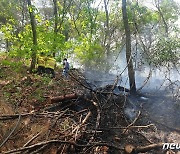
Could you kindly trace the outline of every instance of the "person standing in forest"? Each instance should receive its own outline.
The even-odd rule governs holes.
[[[53,55],[48,55],[47,59],[46,57],[45,68],[45,72],[50,75],[51,75],[52,78],[56,77],[55,76],[55,71],[54,71],[56,64],[56,60],[51,56]]]
[[[37,71],[39,75],[40,75],[44,73],[45,73],[45,56],[44,52],[41,52],[37,59],[37,64],[38,66]]]
[[[64,58],[63,63],[63,76],[66,78],[68,78],[69,66],[69,64],[66,58]]]

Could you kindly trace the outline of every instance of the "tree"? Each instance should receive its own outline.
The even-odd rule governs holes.
[[[105,42],[104,40],[105,44],[107,39],[106,51],[107,53],[107,58],[110,51],[110,33],[109,22],[109,18],[108,5],[107,7],[108,3],[107,5],[108,2],[105,0],[104,0],[104,4],[106,17],[106,26],[105,30],[106,28],[105,37]]]
[[[57,34],[58,28],[57,30],[58,20],[58,13],[57,4],[57,0],[53,0],[54,8],[54,16],[55,20],[54,21],[54,38],[53,49],[57,48],[55,46],[55,45]],[[53,52],[53,56],[55,57],[55,52]]]
[[[30,72],[32,72],[33,69],[35,69],[36,60],[36,56],[37,42],[37,38],[36,25],[34,13],[34,11],[32,7],[31,0],[26,1],[28,2],[29,11],[31,23],[32,32],[33,36],[33,48],[31,49],[32,51],[32,59],[30,68]]]
[[[10,52],[12,44],[15,38],[13,37],[18,34],[18,30],[20,27],[20,20],[21,18],[20,5],[19,1],[11,0],[8,1],[2,0],[0,2],[0,11],[1,9],[0,16],[0,28],[1,30],[4,34],[4,42],[6,50],[6,51]]]
[[[105,26],[106,24],[105,29],[106,29],[105,32],[105,36],[104,45],[106,49],[106,54],[107,58],[109,58],[110,50],[110,34],[109,19],[108,4],[109,3],[105,0],[104,1],[104,5],[106,17],[106,22]],[[106,72],[110,71],[108,70],[108,66],[107,64]]]
[[[126,7],[127,3],[126,5],[126,0],[122,0],[122,9],[123,19],[125,31],[126,39],[126,58],[128,69],[128,74],[130,87],[130,91],[131,93],[135,93],[136,91],[135,75],[133,67],[133,64],[131,54],[131,39],[130,28],[129,26],[127,12]]]

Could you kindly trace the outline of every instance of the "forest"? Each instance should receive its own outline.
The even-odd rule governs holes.
[[[130,154],[144,153],[149,154],[179,154],[180,144],[180,37],[180,0],[174,0],[50,0],[0,0],[0,118],[0,153],[57,154],[75,153],[100,154],[117,154],[121,153]]]

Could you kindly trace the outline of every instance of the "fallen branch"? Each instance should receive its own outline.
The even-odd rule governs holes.
[[[42,133],[40,132],[38,133],[34,136],[26,143],[25,143],[23,147],[26,147],[27,146],[34,140]]]
[[[163,144],[164,143],[160,143],[158,144],[152,144],[145,146],[140,146],[134,149],[134,151],[138,153],[142,152],[146,152],[154,149],[162,148]]]
[[[53,97],[49,97],[48,100],[50,103],[55,103],[67,100],[75,99],[79,96],[75,93],[71,94],[69,94],[61,96]]]
[[[57,122],[69,109],[67,109],[64,111],[57,117],[52,125],[49,130],[47,134],[47,138],[48,138],[50,134],[53,127],[55,127],[55,126]]]
[[[0,148],[5,144],[13,133],[15,131],[19,124],[21,119],[21,115],[19,115],[19,117],[18,121],[15,126],[6,138],[0,145]]]
[[[141,146],[135,147],[132,145],[126,145],[125,148],[125,152],[128,154],[140,153],[144,153],[151,150],[155,150],[161,148],[162,148],[164,143],[159,143],[157,144],[152,144],[145,146]]]
[[[59,112],[45,112],[43,113],[23,113],[21,114],[21,118],[25,118],[29,116],[43,116],[47,117],[47,115],[59,115]],[[0,116],[0,120],[10,120],[17,119],[19,116],[19,114],[16,114],[12,115],[4,115]]]
[[[49,144],[45,145],[34,151],[29,154],[36,154],[45,149],[48,145]]]
[[[74,137],[75,141],[80,138],[80,136],[83,134],[80,134],[78,135],[79,130],[81,129],[82,130],[82,128],[86,127],[84,125],[87,121],[91,115],[91,112],[88,112],[88,114],[86,115],[86,117],[83,119],[82,123],[79,125],[72,131],[72,134],[74,131],[77,131],[75,132],[75,137]],[[84,126],[84,127],[83,126]],[[81,131],[80,132],[81,132]]]
[[[129,124],[123,132],[123,134],[126,133],[126,132],[131,126],[135,124],[135,123],[138,119],[141,113],[141,111],[139,111],[137,116],[131,124]]]
[[[90,100],[86,98],[84,98],[85,100],[93,104],[96,108],[97,112],[96,125],[95,129],[97,129],[99,126],[100,122],[100,118],[101,114],[99,105],[95,102],[92,100]]]
[[[6,120],[17,119],[19,116],[19,114],[16,114],[12,115],[4,115],[0,116],[0,120]],[[33,115],[35,113],[24,113],[26,114],[21,114],[21,118],[24,117]]]
[[[122,151],[125,149],[123,148],[121,148],[116,146],[112,144],[104,143],[100,143],[96,142],[98,143],[95,142],[87,145],[81,145],[76,143],[72,141],[68,141],[54,140],[48,140],[50,141],[41,142],[30,146],[24,147],[17,149],[12,150],[4,152],[2,153],[7,154],[14,153],[22,151],[24,151],[32,149],[37,149],[39,147],[49,144],[65,144],[74,145],[76,147],[90,147],[101,146],[105,146],[109,147]]]
[[[136,126],[122,127],[115,127],[103,128],[97,129],[100,130],[105,130],[118,129],[129,129],[133,128],[131,129],[136,128],[148,128],[152,126],[154,126],[154,124],[150,124],[148,125],[140,126]]]
[[[73,134],[75,131],[80,129],[86,122],[90,116],[91,114],[91,112],[88,112],[88,113],[80,125],[77,125],[72,131]]]
[[[96,125],[95,129],[97,129],[98,128],[100,124],[100,120],[101,116],[100,108],[96,102],[94,102],[92,103],[96,106],[97,110],[97,114]]]

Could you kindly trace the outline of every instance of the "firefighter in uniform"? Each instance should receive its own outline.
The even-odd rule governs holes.
[[[38,67],[37,70],[38,74],[42,74],[45,73],[45,56],[43,52],[41,52],[37,59],[37,63]]]
[[[47,55],[49,56],[46,58],[45,66],[45,70],[47,74],[51,75],[52,79],[53,78],[55,77],[55,73],[54,70],[56,65],[56,61],[51,55]]]

